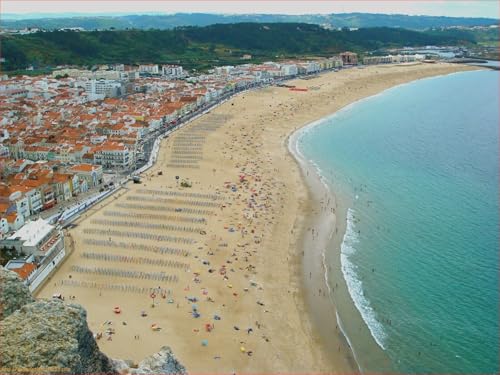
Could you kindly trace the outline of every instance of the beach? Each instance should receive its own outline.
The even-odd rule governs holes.
[[[285,87],[273,87],[242,93],[163,140],[156,165],[144,174],[140,184],[129,183],[117,193],[84,214],[67,233],[70,253],[58,270],[37,294],[37,298],[49,298],[55,293],[61,293],[71,302],[79,303],[87,309],[89,326],[94,333],[103,333],[98,342],[102,351],[110,357],[139,361],[167,344],[190,372],[358,372],[355,358],[336,321],[335,308],[326,285],[322,256],[324,249],[332,241],[339,248],[345,228],[345,217],[337,216],[335,195],[321,184],[313,168],[293,157],[295,138],[289,138],[295,131],[356,101],[396,85],[427,77],[474,69],[466,66],[437,63],[354,68],[324,74],[308,80],[300,79],[288,83],[308,91],[292,91]],[[328,275],[340,278],[339,293],[345,293],[345,285],[341,285],[341,275]]]

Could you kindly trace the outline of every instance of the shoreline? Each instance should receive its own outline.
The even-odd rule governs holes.
[[[321,255],[324,274],[323,284],[327,289],[331,304],[328,308],[335,312],[335,323],[340,329],[341,335],[351,352],[345,355],[346,359],[362,373],[363,369],[355,350],[347,333],[344,328],[337,310],[332,288],[329,282],[329,267],[326,262],[326,252],[330,250],[334,251],[337,258],[341,259],[341,247],[345,239],[347,225],[348,205],[340,200],[338,192],[333,191],[325,180],[326,176],[322,174],[321,169],[312,161],[307,159],[302,153],[299,148],[300,139],[305,133],[322,124],[329,121],[339,113],[349,109],[362,102],[383,94],[387,91],[422,80],[430,79],[465,72],[461,71],[451,72],[419,78],[390,86],[372,95],[362,97],[345,105],[329,115],[306,124],[302,127],[293,131],[287,138],[288,152],[292,155],[296,162],[300,166],[303,183],[307,187],[311,201],[315,203],[316,210],[321,213],[310,213],[307,220],[308,228],[304,227],[301,240],[303,248],[309,247],[313,236],[309,233],[309,228],[319,228],[323,223],[323,230],[319,236],[319,242],[314,246],[321,249],[320,254],[316,253],[316,256]],[[321,326],[322,336],[330,350],[334,350],[328,337],[338,332],[331,329],[325,329],[325,321],[321,321],[321,317],[316,316],[316,325]],[[309,295],[314,295],[316,289],[313,282],[309,282],[307,276],[309,268],[303,263],[303,274],[305,287],[309,289]],[[371,338],[378,346],[377,351],[381,353],[385,350],[370,331]],[[348,303],[355,305],[348,287],[346,286],[350,301]],[[342,203],[344,210],[334,210],[338,207],[337,203]],[[324,228],[326,223],[332,224],[332,228]],[[355,306],[357,313],[361,314],[357,306]],[[325,205],[325,197],[329,198]],[[316,280],[316,286],[321,284]],[[315,312],[309,311],[314,316]],[[367,325],[366,329],[371,331]]]
[[[284,88],[272,87],[241,94],[192,122],[162,141],[155,165],[145,174],[143,183],[136,185],[128,183],[122,196],[112,196],[77,221],[71,232],[77,247],[38,296],[48,298],[56,291],[71,295],[88,310],[89,325],[94,332],[102,329],[104,321],[115,320],[116,341],[99,341],[100,348],[111,357],[138,360],[156,351],[162,345],[168,344],[190,372],[238,371],[243,372],[356,372],[356,365],[343,334],[331,324],[336,315],[324,288],[324,260],[320,249],[329,246],[329,240],[339,241],[339,236],[321,238],[335,218],[327,214],[326,226],[314,240],[307,230],[318,217],[315,213],[328,210],[311,193],[302,169],[288,148],[289,137],[299,128],[330,115],[349,104],[400,83],[424,77],[474,69],[443,64],[431,66],[378,67],[331,72],[307,81],[299,79],[292,82],[312,88],[306,93],[292,92]],[[155,240],[124,238],[139,229],[110,221],[110,211],[121,214],[120,220],[139,218],[152,224],[183,219],[182,227],[163,226],[170,229],[176,241],[191,236],[194,242],[190,246],[176,245],[191,254],[180,259],[187,266],[181,271],[165,267],[166,272],[175,274],[180,281],[166,286],[175,303],[169,304],[160,300],[153,309],[148,295],[103,289],[101,285],[118,280],[114,275],[91,276],[100,285],[99,289],[75,286],[81,276],[76,272],[81,265],[109,267],[114,264],[94,258],[91,262],[82,255],[87,249],[105,255],[149,256],[156,263],[172,256],[144,251],[155,245]],[[185,231],[187,217],[158,215],[158,210],[170,207],[165,194],[192,194],[216,194],[225,207],[214,209],[203,224],[204,234]],[[187,169],[168,165],[181,145],[185,148],[189,136],[192,143],[200,142],[199,161],[191,162],[199,168]],[[88,240],[103,236],[103,242],[118,243],[119,238],[95,225],[122,225],[113,229],[127,244],[137,242],[138,248],[113,248],[99,244],[88,245]],[[190,315],[191,303],[185,300],[189,295],[204,296],[206,291],[216,302],[198,301],[203,320],[193,319]],[[209,273],[203,259],[208,259],[216,270],[223,264],[229,269],[230,284],[217,273]],[[205,333],[203,326],[213,314],[223,315],[213,332]],[[199,197],[174,203],[187,212],[189,205],[208,204]],[[174,175],[180,175],[192,182],[193,187],[187,190],[175,184]],[[151,287],[151,282],[134,278],[133,283],[144,288]],[[148,273],[151,269],[128,263],[129,269]],[[335,268],[330,276],[341,285],[343,277]],[[325,344],[326,327],[333,330],[332,342]],[[339,217],[335,226],[341,234],[346,221]],[[303,241],[317,245],[305,255]],[[348,297],[340,286],[335,292],[344,302]],[[161,332],[150,332],[150,323],[161,325]],[[111,310],[118,304],[123,310],[119,318]],[[311,285],[307,284],[306,269],[311,271]],[[205,338],[211,340],[207,347],[199,343]],[[237,180],[243,172],[249,181]],[[144,190],[162,192],[147,196]],[[193,274],[200,274],[200,282],[194,281]],[[140,317],[140,310],[147,311],[148,317]],[[127,321],[125,329],[116,319]],[[137,332],[141,332],[140,345],[136,340]],[[157,237],[159,230],[147,229]],[[72,284],[65,282],[72,276]]]
[[[303,249],[313,247],[313,254],[309,254],[309,259],[304,258],[302,268],[305,293],[304,299],[308,299],[309,314],[316,319],[316,325],[322,327],[322,336],[329,353],[335,352],[336,346],[339,353],[342,348],[342,360],[354,371],[364,372],[348,336],[344,330],[333,297],[334,290],[330,287],[328,267],[326,263],[326,252],[340,229],[340,234],[344,233],[346,218],[338,208],[338,195],[330,189],[318,167],[304,157],[299,148],[299,142],[304,133],[325,121],[328,117],[313,122],[293,132],[287,139],[288,150],[301,168],[301,176],[309,194],[309,198],[312,203],[313,208],[306,220],[306,224],[303,228],[300,241]],[[312,272],[316,271],[319,266],[322,272],[312,277]],[[335,314],[335,321],[330,321],[326,316]],[[311,309],[311,305],[317,306],[323,304],[319,309]],[[321,287],[326,288],[327,294],[323,293]],[[315,227],[315,234],[310,230]],[[342,238],[342,234],[336,238]],[[333,336],[337,340],[331,340]]]

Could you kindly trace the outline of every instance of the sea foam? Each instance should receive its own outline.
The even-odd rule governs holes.
[[[356,251],[355,245],[359,242],[358,234],[355,229],[354,216],[354,210],[349,208],[347,212],[347,226],[341,246],[341,264],[342,272],[348,288],[349,293],[356,307],[360,313],[364,321],[368,327],[371,334],[377,343],[382,349],[386,349],[385,345],[386,335],[383,325],[377,319],[374,311],[369,302],[365,297],[363,293],[363,285],[357,274],[357,266],[349,259]]]

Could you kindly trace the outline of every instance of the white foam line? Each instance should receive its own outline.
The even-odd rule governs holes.
[[[357,241],[353,227],[352,217],[353,211],[348,208],[346,231],[341,246],[340,254],[342,271],[351,299],[356,307],[374,339],[379,346],[384,350],[385,333],[381,324],[375,317],[373,310],[368,300],[364,299],[361,281],[357,277],[355,270],[356,266],[348,259],[346,252],[346,240],[350,239],[349,236]],[[289,139],[289,149],[303,167],[307,168],[307,164],[313,166],[319,176],[320,180],[331,196],[331,191],[322,172],[321,168],[312,160],[307,160],[302,153],[299,146],[299,142],[301,138],[315,127],[326,123],[331,119],[339,115],[339,111],[329,116],[309,124],[292,134]],[[325,282],[330,294],[331,290],[328,281],[328,273],[325,260],[326,254],[326,249],[323,249],[322,255],[323,259],[323,265],[325,272]],[[356,103],[372,98],[382,93],[370,97],[362,99],[341,109],[341,111],[347,111]],[[344,336],[349,343],[350,341],[345,331],[343,331]],[[354,349],[351,344],[351,350],[356,360]],[[330,238],[333,234],[331,231]]]
[[[347,212],[347,226],[341,246],[341,267],[344,278],[346,282],[349,293],[356,307],[360,313],[372,336],[378,345],[385,350],[384,342],[387,337],[382,324],[377,320],[373,309],[369,301],[364,297],[362,281],[359,278],[356,272],[357,266],[349,260],[349,255],[354,254],[356,250],[354,246],[359,241],[354,228],[354,211],[349,208]]]
[[[346,339],[346,341],[347,341],[352,353],[353,353],[354,359],[357,365],[360,372],[361,372],[362,374],[363,370],[360,365],[356,355],[356,353],[348,336],[345,331],[340,318],[337,311],[336,312],[336,319],[341,332]]]
[[[356,266],[350,262],[346,253],[346,241],[350,231],[354,234],[353,238],[357,241],[353,227],[352,217],[353,209],[348,209],[346,232],[345,232],[340,251],[342,273],[346,282],[349,294],[357,309],[360,313],[372,336],[378,345],[385,351],[384,341],[386,337],[382,324],[377,320],[370,304],[363,296],[362,283],[357,277],[355,270]],[[359,103],[371,100],[380,96],[391,90],[420,81],[425,80],[434,79],[450,75],[468,73],[466,72],[456,72],[423,78],[393,86],[376,94],[355,101],[341,108],[332,114],[307,124],[293,133],[288,138],[288,148],[291,153],[303,168],[307,170],[307,164],[312,165],[329,195],[331,196],[331,190],[321,169],[313,160],[307,160],[300,149],[299,144],[302,137],[318,126],[324,125],[328,124],[331,120],[348,112]],[[336,316],[338,324],[349,345],[359,369],[362,371],[355,352],[350,340],[343,327],[337,311]],[[331,298],[332,293],[328,279],[328,269],[326,263],[326,247],[322,253],[322,262],[324,269],[324,279]],[[329,240],[334,235],[332,230]],[[353,274],[353,278],[349,273],[349,270]],[[351,251],[356,251],[353,247]]]
[[[321,124],[326,119],[322,119],[306,126],[290,136],[288,146],[289,150],[302,167],[303,169],[308,169],[308,164],[314,167],[317,176],[330,197],[334,196],[333,195],[329,185],[328,185],[320,167],[312,160],[307,160],[301,152],[298,146],[299,140],[301,137],[314,127]],[[328,291],[328,297],[333,304],[333,294],[329,282],[328,267],[326,263],[326,245],[322,250],[321,254],[322,258],[322,264],[324,272],[324,282]],[[353,346],[346,332],[341,324],[340,318],[336,309],[335,310],[337,323],[349,346],[350,351],[353,355],[354,360],[361,374],[362,372],[362,368],[359,362]],[[333,227],[325,244],[330,244],[334,233]]]

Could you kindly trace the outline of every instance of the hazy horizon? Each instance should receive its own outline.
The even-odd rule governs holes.
[[[240,15],[282,15],[299,16],[322,15],[326,15],[333,14],[337,15],[348,14],[369,14],[403,16],[417,17],[421,16],[428,17],[466,18],[500,19],[499,17],[465,16],[438,16],[422,14],[415,14],[415,15],[400,13],[385,13],[363,12],[343,12],[321,13],[306,13],[296,14],[255,12],[257,13],[240,13],[215,11],[191,12],[158,12],[144,12],[60,12],[62,13],[44,12],[14,13],[0,13],[4,19],[15,19],[40,18],[56,18],[79,17],[105,17],[136,16],[164,16],[180,14],[207,14],[227,16]]]
[[[459,17],[468,18],[490,18],[499,19],[500,8],[497,1],[484,0],[480,1],[339,1],[332,2],[320,1],[306,1],[288,0],[284,8],[284,1],[237,1],[233,2],[223,1],[132,1],[119,1],[121,12],[115,12],[118,1],[114,0],[58,1],[23,1],[3,0],[1,12],[3,17],[9,17],[26,15],[33,16],[57,17],[86,15],[97,16],[149,15],[153,14],[162,15],[181,13],[206,13],[231,15],[236,14],[268,14],[301,15],[354,13],[391,14],[414,16]],[[99,11],[95,10],[95,2],[99,2]]]

